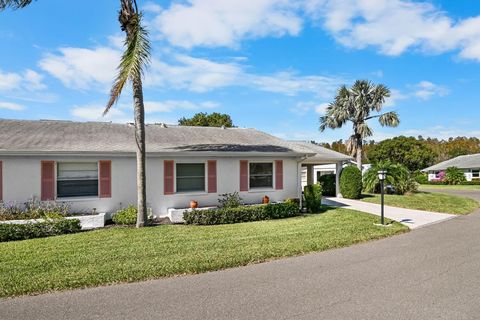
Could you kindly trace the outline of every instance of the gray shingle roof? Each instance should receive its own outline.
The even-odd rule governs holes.
[[[98,153],[128,153],[135,152],[134,127],[129,124],[121,124],[105,122],[81,122],[46,120],[0,120],[0,153],[24,152],[43,153],[81,153],[85,152]],[[232,152],[273,153],[280,153],[300,156],[307,154],[311,155],[318,153],[330,154],[335,152],[316,146],[314,150],[312,149],[314,145],[308,146],[295,142],[289,142],[254,129],[230,128],[194,127],[170,125],[166,127],[158,124],[149,124],[146,129],[147,147],[147,152],[162,153],[186,153],[215,152],[228,153]]]
[[[457,167],[463,169],[480,168],[480,153],[477,154],[465,155],[454,158],[437,164],[427,168],[421,171],[431,171],[444,170],[450,167]]]
[[[353,160],[353,158],[349,156],[326,148],[306,141],[286,141],[287,145],[292,148],[302,153],[313,153],[314,155],[308,158],[304,163],[324,163],[330,161],[342,161]]]

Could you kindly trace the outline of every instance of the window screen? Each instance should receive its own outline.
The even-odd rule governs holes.
[[[176,163],[176,188],[177,192],[205,191],[205,163]]]
[[[98,165],[96,162],[82,163],[72,163],[58,163],[57,168],[57,197],[73,197],[94,196],[98,196]]]
[[[249,163],[250,175],[250,188],[273,188],[273,163]]]

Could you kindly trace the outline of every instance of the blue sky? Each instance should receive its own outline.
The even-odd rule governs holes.
[[[386,111],[396,110],[402,119],[399,128],[383,128],[373,122],[375,140],[402,134],[445,138],[451,136],[480,136],[478,91],[480,83],[480,2],[468,0],[443,1],[371,0],[258,0],[254,1],[226,0],[140,1],[153,43],[152,63],[146,74],[144,90],[148,122],[176,123],[178,118],[200,112],[221,112],[230,114],[237,126],[256,128],[284,138],[306,140],[329,141],[349,138],[350,127],[319,133],[317,121],[341,84],[351,84],[356,79],[366,79],[387,85],[393,92],[385,107]],[[83,121],[104,121],[127,122],[133,119],[130,90],[126,90],[119,103],[105,119],[101,115],[122,49],[122,37],[117,20],[118,0],[86,1],[39,0],[24,10],[0,12],[0,59],[0,117],[24,119],[69,119]]]

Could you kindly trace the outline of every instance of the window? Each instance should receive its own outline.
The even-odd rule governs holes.
[[[250,179],[250,188],[273,188],[273,163],[250,163],[249,165],[250,175],[249,173]]]
[[[73,197],[94,196],[98,196],[98,166],[97,162],[79,163],[66,163],[58,163],[57,168],[57,197]]]
[[[480,178],[480,169],[472,169],[472,178]]]
[[[205,191],[205,163],[176,163],[176,191],[180,192]]]

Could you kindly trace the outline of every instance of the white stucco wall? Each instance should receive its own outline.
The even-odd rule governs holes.
[[[286,197],[299,197],[298,161],[294,158],[281,158],[215,157],[205,158],[195,157],[171,158],[147,157],[147,204],[154,216],[161,217],[166,216],[168,207],[183,208],[188,207],[191,200],[199,201],[199,206],[213,206],[217,205],[219,194],[238,191],[240,183],[240,160],[265,161],[283,160],[283,190],[265,189],[239,192],[245,203],[260,203],[263,196],[268,195],[272,201],[283,201]],[[90,212],[95,208],[97,212],[104,212],[111,213],[130,204],[136,204],[136,168],[135,157],[74,157],[2,156],[0,159],[3,163],[3,198],[5,202],[10,201],[22,203],[34,197],[39,199],[41,190],[41,171],[40,162],[44,160],[83,162],[103,160],[112,160],[112,198],[89,197],[81,198],[61,198],[57,201],[68,201],[71,205],[71,212]],[[198,192],[194,193],[181,193],[170,195],[164,195],[163,164],[165,160],[174,160],[178,162],[205,162],[209,160],[217,160],[217,193]]]
[[[462,169],[464,172],[464,174],[467,182],[468,180],[469,182],[473,180],[472,171],[474,169]],[[429,171],[428,174],[428,181],[433,181],[437,180],[437,173],[435,173],[439,171]]]

